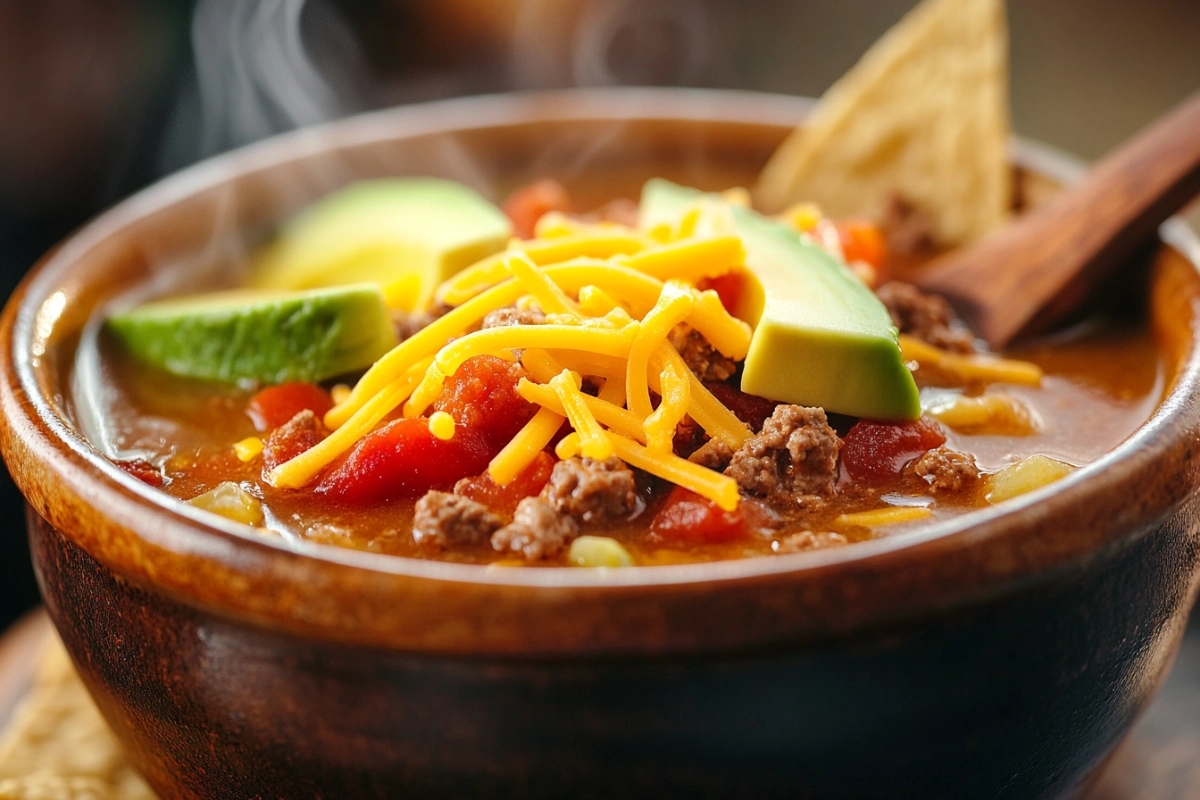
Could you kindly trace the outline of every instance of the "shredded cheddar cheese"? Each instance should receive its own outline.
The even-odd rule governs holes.
[[[574,303],[566,295],[560,287],[556,284],[529,259],[527,255],[517,252],[509,255],[505,261],[506,268],[529,292],[547,314],[563,315],[574,318],[579,316]]]
[[[686,318],[694,302],[694,297],[689,287],[681,282],[671,281],[665,285],[655,306],[646,316],[628,351],[626,371],[626,392],[630,410],[644,418],[652,412],[648,384],[649,359],[651,355],[666,338],[672,328]]]
[[[602,399],[580,394],[582,401],[594,418],[611,430],[616,431],[633,439],[644,440],[645,434],[643,421],[631,412],[617,405]],[[566,409],[557,393],[545,386],[523,379],[518,385],[518,392],[524,399],[553,411],[562,416],[566,416]]]
[[[928,365],[952,375],[965,383],[977,382],[982,383],[1002,382],[1038,386],[1043,376],[1043,370],[1034,363],[982,354],[959,354],[939,349],[913,336],[901,334],[898,339],[904,359]]]
[[[610,223],[582,223],[561,215],[547,215],[538,223],[536,240],[511,242],[504,252],[489,256],[442,284],[435,297],[453,308],[381,357],[352,388],[342,386],[334,393],[335,405],[323,418],[333,433],[319,444],[269,472],[268,481],[281,489],[303,487],[399,408],[407,419],[427,415],[431,435],[444,440],[456,436],[456,422],[447,412],[428,413],[464,361],[483,355],[519,362],[530,376],[518,382],[517,393],[539,410],[489,463],[487,473],[498,486],[510,483],[543,452],[565,424],[571,429],[555,448],[559,457],[620,458],[633,466],[690,489],[729,511],[738,506],[738,488],[731,478],[678,456],[672,451],[675,429],[688,415],[710,435],[736,449],[749,437],[751,431],[702,384],[670,342],[671,331],[681,325],[692,326],[728,359],[745,359],[751,336],[750,326],[728,313],[715,292],[697,289],[697,282],[744,268],[745,249],[715,208],[699,203],[676,225],[645,233]],[[537,309],[545,315],[544,323],[479,328],[485,315],[507,307]],[[651,391],[661,398],[655,408]]]
[[[548,444],[560,428],[564,420],[564,415],[543,407],[491,461],[488,468],[488,474],[497,485],[504,486],[508,484],[530,465],[536,457]]]
[[[841,514],[834,521],[835,525],[853,527],[874,527],[912,521],[932,516],[932,512],[929,508],[918,506],[894,506],[860,512]]]
[[[570,423],[580,440],[580,451],[586,457],[603,461],[613,455],[613,448],[606,434],[585,402],[575,375],[566,369],[550,381],[550,386],[554,389]]]
[[[677,362],[668,359],[660,379],[661,399],[660,406],[648,416],[644,424],[648,445],[652,450],[671,451],[676,428],[685,415],[690,404],[690,385],[686,375],[680,372]]]
[[[677,484],[711,500],[724,510],[731,511],[737,509],[739,498],[738,487],[733,478],[706,468],[671,453],[652,450],[618,434],[610,433],[609,436],[618,458],[633,466]]]
[[[694,283],[702,279],[717,277],[728,273],[744,264],[745,252],[740,239],[734,236],[724,236],[708,239],[687,239],[657,246],[624,258],[622,263],[633,269],[664,281],[673,278]]]
[[[709,290],[698,292],[687,321],[694,329],[701,333],[715,349],[723,355],[736,361],[744,360],[749,350],[752,331],[747,323],[732,316],[725,308],[716,292]]]

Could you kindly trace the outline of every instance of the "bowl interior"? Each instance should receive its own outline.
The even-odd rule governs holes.
[[[104,305],[139,285],[153,292],[184,283],[233,282],[247,252],[281,221],[308,202],[352,180],[383,175],[432,175],[461,180],[496,200],[520,183],[549,175],[565,182],[584,207],[618,196],[635,197],[644,179],[657,175],[711,190],[749,184],[775,147],[810,107],[796,98],[716,92],[621,90],[462,100],[384,112],[276,138],[196,166],[151,188],[102,216],[58,248],[26,283],[9,310],[16,381],[28,401],[27,413],[46,433],[50,470],[92,507],[100,507],[116,527],[77,539],[89,552],[137,572],[144,560],[102,538],[123,537],[154,550],[225,562],[241,575],[252,551],[260,570],[337,565],[349,580],[364,573],[439,582],[533,589],[562,588],[607,592],[668,585],[712,588],[715,582],[837,580],[837,569],[853,564],[874,576],[963,550],[979,542],[1036,527],[1094,497],[1126,485],[1126,475],[1174,444],[1195,420],[1181,420],[1187,395],[1196,384],[1193,323],[1200,286],[1193,260],[1199,251],[1181,226],[1168,227],[1173,246],[1162,249],[1155,262],[1150,318],[1169,360],[1169,394],[1152,421],[1115,452],[1057,485],[1000,507],[914,532],[828,551],[741,562],[642,568],[606,576],[570,569],[505,570],[402,559],[307,543],[285,545],[245,534],[236,524],[223,525],[141,484],[105,461],[80,435],[80,410],[73,405],[74,351],[82,330]],[[1078,165],[1035,147],[1020,146],[1017,158],[1026,202],[1035,206],[1078,171]],[[1115,534],[1095,529],[1000,570],[983,554],[966,559],[1001,578],[1085,551]],[[32,476],[21,483],[28,496],[47,491]],[[194,579],[180,580],[177,591],[203,593]],[[51,519],[53,503],[31,500],[39,512]],[[161,580],[161,567],[140,574]],[[275,578],[293,585],[295,575]]]

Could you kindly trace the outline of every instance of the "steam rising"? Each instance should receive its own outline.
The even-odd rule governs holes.
[[[173,167],[284,131],[333,119],[359,109],[362,104],[349,89],[350,77],[365,73],[350,28],[325,3],[302,0],[199,0],[194,10],[191,33],[194,62],[194,82],[177,106],[165,156],[166,166]],[[306,45],[305,30],[319,30],[327,68],[321,69]]]

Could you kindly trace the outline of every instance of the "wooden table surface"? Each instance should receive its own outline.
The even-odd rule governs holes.
[[[1152,705],[1117,752],[1097,783],[1081,800],[1195,800],[1200,797],[1200,612],[1193,617],[1171,674]],[[30,684],[40,649],[51,628],[44,611],[37,611],[20,621],[0,638],[0,728],[4,725]]]

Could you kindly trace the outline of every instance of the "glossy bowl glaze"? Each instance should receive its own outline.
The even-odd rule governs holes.
[[[710,188],[747,183],[808,106],[800,100],[765,95],[641,89],[468,99],[388,111],[282,137],[206,162],[135,196],[81,230],[45,259],[8,304],[0,333],[0,447],[30,505],[29,526],[36,570],[48,609],[87,685],[137,767],[164,798],[469,796],[570,797],[1056,797],[1086,782],[1147,702],[1168,668],[1196,593],[1198,553],[1195,492],[1200,483],[1197,332],[1200,287],[1194,243],[1181,225],[1169,226],[1150,281],[1149,317],[1170,366],[1169,392],[1153,418],[1116,451],[1051,487],[957,521],[835,550],[734,562],[624,570],[498,569],[403,559],[264,537],[204,515],[128,477],[87,444],[71,390],[74,345],[94,311],[115,294],[177,270],[228,269],[247,245],[304,203],[354,178],[391,174],[440,175],[467,181],[493,197],[530,178],[553,174],[599,196],[631,191],[655,173]],[[1025,146],[1017,160],[1043,174],[1070,171],[1061,160]]]

